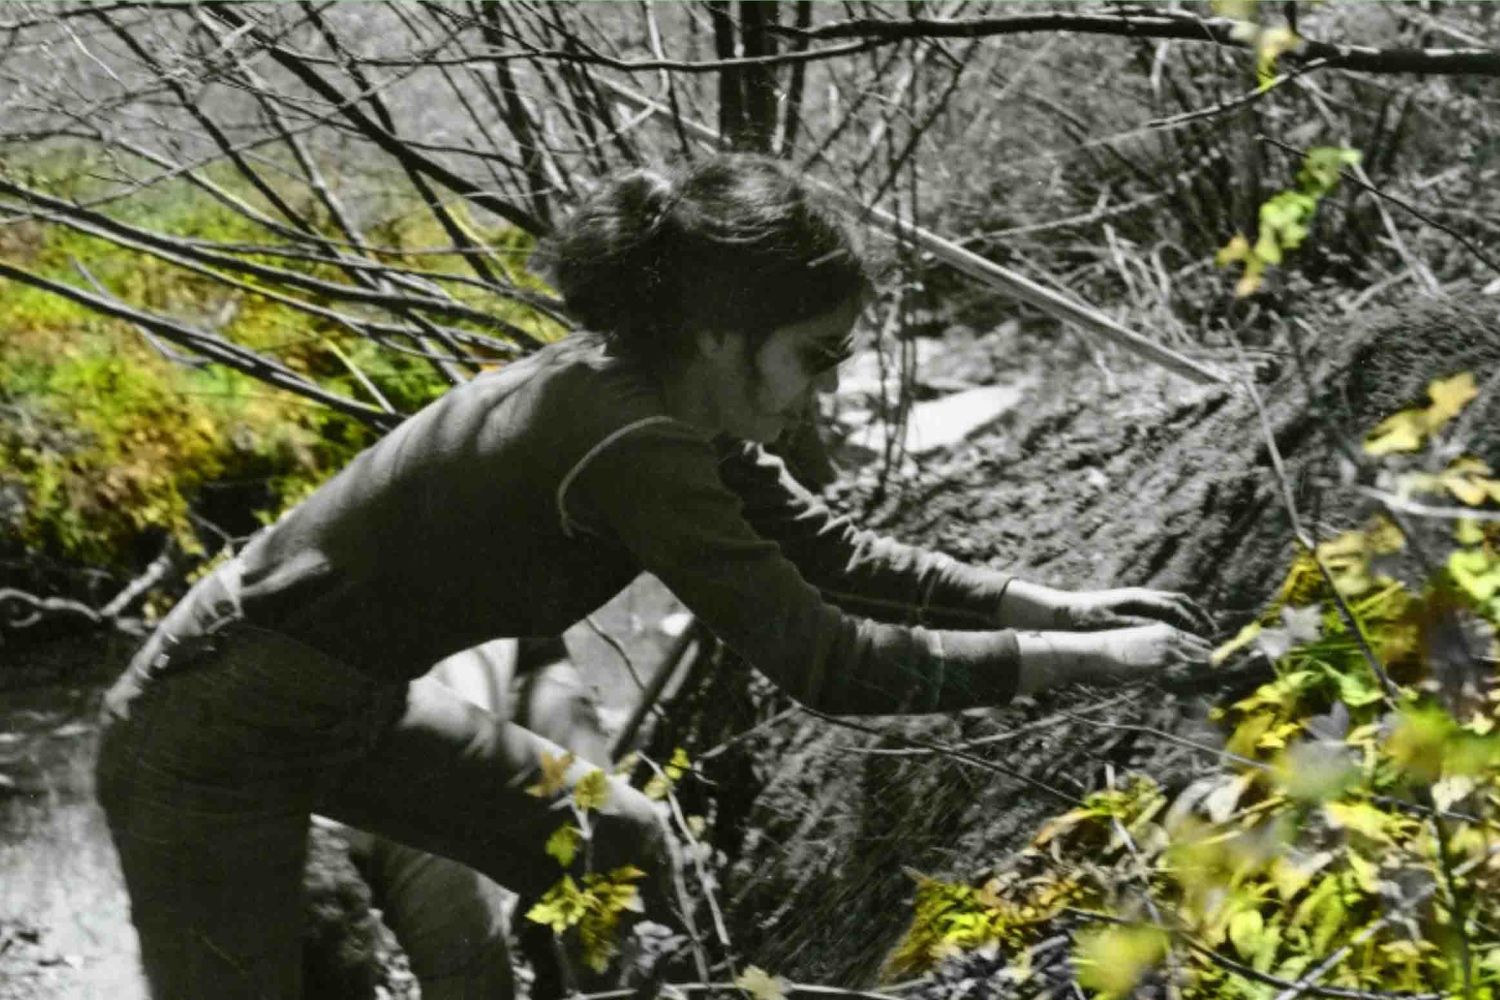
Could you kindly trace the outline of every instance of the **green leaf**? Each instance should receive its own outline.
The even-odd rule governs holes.
[[[556,934],[560,934],[581,921],[587,913],[587,903],[583,894],[571,877],[564,875],[561,881],[548,890],[527,912],[526,917],[530,921],[548,926]]]
[[[1264,921],[1259,911],[1254,909],[1239,912],[1230,920],[1228,932],[1229,939],[1241,957],[1252,961],[1260,950],[1265,929]]]
[[[1500,593],[1500,559],[1493,558],[1482,549],[1459,549],[1450,554],[1447,565],[1448,571],[1454,582],[1466,593],[1479,603],[1486,603]]]
[[[585,811],[602,809],[609,802],[610,790],[607,774],[601,769],[596,769],[585,774],[574,788],[573,799],[578,808]]]
[[[1079,984],[1097,992],[1101,1000],[1129,997],[1141,979],[1162,960],[1166,953],[1167,941],[1165,933],[1155,928],[1140,926],[1118,926],[1091,932],[1079,932],[1076,941],[1074,959]]]
[[[582,831],[577,827],[569,824],[560,827],[551,834],[545,844],[545,853],[553,857],[565,868],[571,866],[577,851],[583,840]]]

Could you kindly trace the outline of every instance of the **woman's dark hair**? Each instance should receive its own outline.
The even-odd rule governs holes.
[[[777,161],[756,155],[724,154],[670,171],[636,170],[616,177],[591,196],[560,228],[543,251],[547,267],[570,312],[583,326],[615,339],[622,347],[656,357],[684,355],[697,330],[742,331],[754,347],[775,328],[826,313],[866,292],[870,282],[862,257],[833,207],[813,195]]]

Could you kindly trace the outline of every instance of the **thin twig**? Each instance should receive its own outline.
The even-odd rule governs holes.
[[[1393,707],[1399,695],[1399,690],[1383,667],[1364,632],[1362,624],[1339,589],[1331,572],[1318,554],[1316,541],[1309,535],[1302,522],[1268,415],[1252,377],[1245,377],[1241,382],[1256,409],[1264,440],[1279,487],[1282,501],[1296,539],[1316,566],[1332,595],[1340,614],[1381,686],[1387,703]]]

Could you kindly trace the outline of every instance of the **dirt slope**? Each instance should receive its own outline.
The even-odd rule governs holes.
[[[731,789],[754,773],[754,790],[741,801],[724,801],[725,829],[714,839],[734,855],[727,887],[737,945],[758,964],[800,981],[869,983],[906,923],[912,884],[901,868],[966,879],[1023,842],[1060,803],[1023,780],[901,749],[909,736],[950,743],[999,736],[973,752],[1072,796],[1100,786],[1106,767],[1143,769],[1172,786],[1187,780],[1199,764],[1193,753],[1158,737],[1109,727],[1109,721],[1145,725],[1210,741],[1215,738],[1203,718],[1211,696],[1083,691],[959,718],[879,722],[887,739],[850,732],[804,716],[768,728],[711,763]],[[1280,581],[1291,551],[1291,536],[1253,405],[1243,389],[1194,389],[1151,369],[1115,373],[1112,387],[1095,368],[1052,373],[1013,421],[977,439],[874,513],[872,522],[891,533],[1064,587],[1141,584],[1188,591],[1219,615],[1226,631],[1255,612]],[[1306,378],[1289,361],[1281,377],[1260,386],[1302,510],[1326,534],[1356,522],[1365,509],[1340,479],[1328,432],[1332,426],[1354,443],[1381,417],[1422,397],[1429,379],[1471,369],[1482,383],[1500,370],[1500,311],[1494,298],[1463,294],[1372,313],[1314,346]],[[1468,418],[1480,456],[1500,467],[1500,387],[1491,385]]]

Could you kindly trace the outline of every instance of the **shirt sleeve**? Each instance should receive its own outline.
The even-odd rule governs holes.
[[[742,499],[745,518],[759,534],[778,543],[803,574],[830,602],[878,620],[964,629],[997,628],[1000,599],[1011,575],[962,563],[946,555],[904,544],[857,527],[848,517],[835,517],[826,505],[792,476],[783,461],[753,443],[720,439],[720,478]]]
[[[1018,653],[1013,631],[943,631],[887,624],[849,614],[827,601],[805,578],[778,542],[759,534],[746,518],[740,496],[721,479],[719,455],[704,437],[677,422],[660,422],[617,437],[576,470],[561,500],[566,518],[579,529],[603,536],[624,546],[721,639],[800,702],[822,711],[839,714],[880,714],[943,711],[1004,703],[1016,692]],[[798,550],[796,532],[788,544]]]

